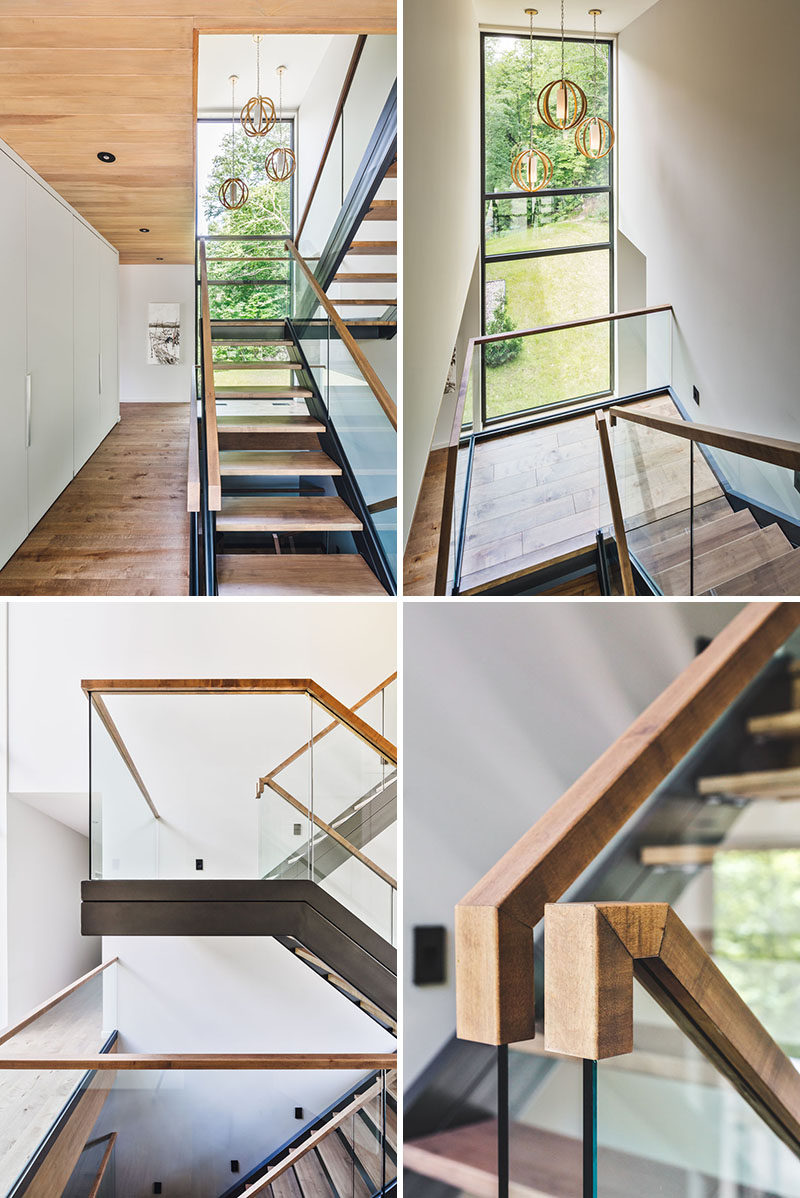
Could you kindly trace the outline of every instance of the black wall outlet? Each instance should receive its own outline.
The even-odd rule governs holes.
[[[196,871],[203,871],[204,867],[204,862],[202,858],[198,858],[195,862]]]
[[[230,1163],[231,1168],[231,1172],[235,1174],[240,1172],[240,1165],[239,1160],[233,1159]]]
[[[301,1107],[295,1107],[295,1119],[302,1120],[304,1116],[304,1109]]]
[[[693,398],[695,402],[699,407],[700,404],[700,393],[698,387],[695,385],[692,390]]]
[[[444,926],[433,925],[415,926],[413,930],[414,960],[413,982],[417,985],[438,984],[445,982],[445,946],[446,930]]]

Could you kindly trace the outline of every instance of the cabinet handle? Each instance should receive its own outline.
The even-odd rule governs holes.
[[[26,443],[27,447],[31,447],[31,416],[32,394],[32,376],[29,372],[26,376]]]
[[[102,393],[102,353],[98,353],[98,390],[101,395]]]

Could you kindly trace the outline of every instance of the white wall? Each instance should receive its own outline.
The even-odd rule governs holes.
[[[8,603],[4,600],[0,605],[0,1028],[8,1025],[8,916],[7,893],[7,821],[9,756],[8,737],[7,639],[8,615]]]
[[[800,243],[797,236],[797,196],[800,185],[800,156],[795,152],[797,88],[796,47],[800,33],[800,9],[794,0],[768,0],[759,7],[757,24],[745,1],[661,0],[620,33],[618,44],[619,118],[619,223],[621,232],[645,260],[633,266],[640,282],[646,277],[646,302],[674,304],[679,333],[675,347],[677,388],[693,419],[755,433],[800,440],[797,400],[795,343],[799,312]],[[756,462],[730,481],[768,503],[777,501]],[[701,389],[700,408],[691,399],[692,383]],[[621,287],[625,288],[626,256],[620,257]]]
[[[404,7],[403,238],[405,270],[403,284],[404,519],[407,533],[423,476],[479,245],[480,215],[476,199],[480,188],[479,31],[472,0],[407,0]]]
[[[120,270],[120,331],[119,350],[120,372],[120,400],[130,402],[189,402],[195,349],[194,312],[194,267],[190,265],[121,265]],[[176,302],[181,304],[181,362],[174,367],[147,363],[147,340],[148,306],[149,302]]]
[[[739,604],[722,603],[649,605],[569,601],[508,604],[474,600],[471,604],[406,603],[404,615],[404,1026],[405,1081],[409,1084],[456,1029],[452,944],[453,910],[457,902],[693,657],[696,634],[714,635],[741,608]],[[443,924],[448,930],[448,973],[444,985],[417,987],[411,983],[412,928],[418,924]]]
[[[8,936],[8,1021],[13,1022],[34,1007],[100,963],[100,941],[93,937],[83,937],[80,932],[80,883],[87,875],[88,839],[11,795],[7,810],[8,862],[7,902]]]

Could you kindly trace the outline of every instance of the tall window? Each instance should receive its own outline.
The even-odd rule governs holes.
[[[294,179],[279,183],[268,181],[264,168],[265,156],[281,141],[278,124],[264,137],[250,138],[237,126],[235,148],[235,171],[246,183],[250,192],[246,204],[239,210],[227,210],[220,201],[218,194],[221,183],[231,175],[231,124],[229,119],[202,119],[198,121],[198,232],[216,235],[278,235],[282,238],[293,238]],[[213,278],[288,280],[289,272],[282,240],[268,242],[219,243],[212,255],[219,259],[210,272]],[[211,286],[210,294],[214,318],[266,319],[286,316],[288,288],[284,286],[240,286]],[[294,120],[283,118],[283,143],[293,149]],[[241,262],[234,259],[243,257],[263,260]]]
[[[583,157],[576,149],[573,129],[562,134],[536,119],[534,144],[551,158],[555,171],[548,187],[532,195],[518,191],[509,173],[514,156],[530,144],[529,38],[522,35],[482,34],[483,158],[483,332],[488,333],[533,328],[606,313],[613,307],[613,153],[598,162]],[[540,408],[609,392],[613,386],[613,351],[608,325],[539,337],[514,339],[486,347],[483,377],[483,421],[513,417]],[[596,80],[591,40],[567,39],[565,54],[566,74],[586,91],[590,113],[611,119],[611,43],[598,40]],[[534,91],[561,74],[561,40],[539,37],[534,39]]]

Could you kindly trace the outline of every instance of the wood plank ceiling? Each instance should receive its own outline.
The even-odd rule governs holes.
[[[392,33],[396,26],[396,1],[388,0],[239,0],[221,17],[219,0],[129,0],[121,5],[113,0],[4,0],[0,6],[0,136],[119,250],[122,263],[189,263],[193,261],[195,196],[194,164],[196,40],[199,33]],[[116,162],[105,165],[96,158],[100,150],[116,154]]]

